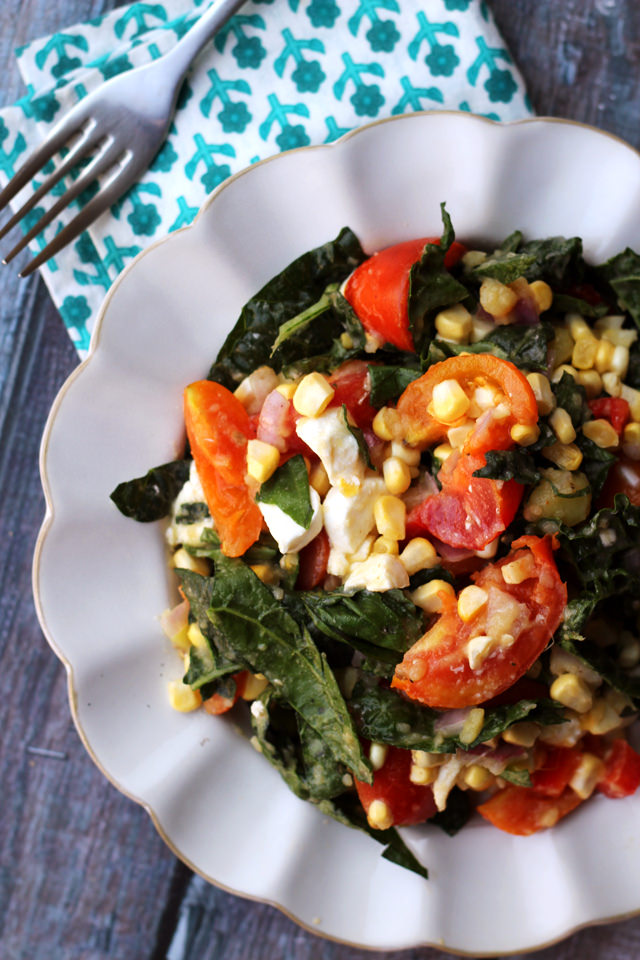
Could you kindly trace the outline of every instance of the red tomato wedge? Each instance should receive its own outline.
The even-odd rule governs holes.
[[[411,751],[389,746],[384,764],[380,770],[375,771],[372,784],[367,784],[356,779],[355,783],[359,799],[367,815],[372,803],[377,800],[385,803],[390,813],[393,827],[421,823],[433,816],[437,811],[431,787],[412,783],[409,778],[411,766]]]
[[[588,401],[588,405],[594,417],[608,420],[620,436],[625,425],[627,424],[631,417],[630,409],[628,401],[620,397],[602,397]]]
[[[477,807],[478,813],[495,826],[508,833],[521,836],[527,836],[553,826],[582,802],[580,797],[569,788],[558,796],[544,796],[530,788],[511,785],[494,794],[490,799]]]
[[[509,688],[528,670],[545,648],[561,621],[567,600],[567,590],[560,578],[553,557],[550,538],[526,536],[516,540],[508,556],[472,575],[472,580],[487,593],[487,603],[471,620],[464,622],[459,616],[456,596],[441,592],[442,611],[434,625],[407,652],[395,671],[392,686],[425,705],[442,709],[456,709],[483,703]],[[471,667],[467,645],[471,639],[479,636],[495,637],[482,661]],[[524,561],[531,575],[519,583],[506,583],[502,572],[503,568],[514,561]]]
[[[582,751],[576,748],[546,747],[542,764],[531,774],[531,782],[535,791],[546,796],[559,797],[568,786],[581,763]]]
[[[316,537],[299,552],[299,570],[296,582],[296,589],[306,591],[314,589],[322,584],[326,576],[330,550],[330,542],[326,532],[323,528]]]
[[[621,798],[634,794],[640,785],[640,756],[625,740],[619,739],[613,742],[611,749],[605,760],[605,770],[598,784],[598,789],[607,796],[611,798]]]
[[[397,407],[407,442],[423,447],[436,443],[446,437],[448,429],[462,424],[466,418],[447,423],[438,420],[430,411],[434,388],[444,381],[455,380],[470,398],[476,387],[490,387],[496,394],[496,405],[480,415],[462,447],[447,458],[438,476],[442,489],[411,510],[407,517],[407,538],[429,533],[450,546],[480,550],[503,532],[515,516],[525,488],[515,480],[501,481],[473,476],[474,472],[486,465],[486,452],[510,449],[515,445],[510,432],[514,425],[534,426],[538,419],[538,410],[533,390],[523,373],[514,364],[486,354],[453,357],[434,365],[422,376],[408,386],[399,399]]]
[[[244,691],[248,677],[248,671],[242,671],[231,676],[235,685],[233,693],[229,695],[216,692],[210,697],[203,701],[203,706],[206,712],[215,716],[228,712],[235,704]]]
[[[246,483],[246,448],[248,440],[254,435],[249,417],[241,402],[226,388],[215,382],[204,380],[189,385],[184,391],[184,414],[188,439],[210,512],[221,540],[221,549],[225,555],[235,557],[242,555],[258,538],[262,525],[262,516]]]
[[[335,392],[330,406],[346,406],[356,425],[362,429],[369,428],[378,410],[370,405],[369,365],[365,362],[360,360],[351,360],[341,365],[328,379]]]
[[[419,238],[391,246],[376,253],[357,268],[350,276],[345,286],[344,295],[353,308],[366,330],[401,349],[412,351],[414,346],[409,327],[408,303],[409,291],[409,272],[414,263],[420,260],[424,248],[427,243],[439,244],[439,238]],[[445,255],[445,266],[449,269],[457,263],[467,250],[461,243],[454,242]]]
[[[597,503],[597,508],[604,507],[613,507],[615,495],[621,493],[627,496],[633,505],[640,506],[640,463],[621,455],[611,467]]]

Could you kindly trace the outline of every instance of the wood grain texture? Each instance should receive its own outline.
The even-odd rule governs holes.
[[[83,748],[70,720],[64,671],[46,645],[34,615],[30,579],[31,554],[44,509],[37,469],[39,439],[54,395],[78,360],[40,279],[19,282],[13,269],[2,269],[0,279],[0,561],[3,589],[0,598],[0,694],[2,813],[0,817],[0,960],[165,960],[273,960],[278,957],[305,960],[444,960],[441,951],[420,949],[398,953],[372,953],[323,940],[300,928],[273,908],[245,901],[211,887],[178,862],[160,840],[146,814],[114,789],[95,768]],[[640,146],[640,5],[634,0],[494,0],[489,4],[527,82],[535,109],[541,114],[564,116],[596,124]],[[96,15],[119,4],[107,0],[2,0],[0,7],[0,103],[10,103],[23,93],[12,52],[15,45]],[[584,931],[535,955],[541,960],[633,960],[640,955],[640,919]],[[59,756],[42,756],[32,748],[54,751]]]

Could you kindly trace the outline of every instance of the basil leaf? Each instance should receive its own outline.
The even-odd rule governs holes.
[[[151,469],[142,477],[120,483],[109,496],[119,510],[127,517],[142,522],[151,522],[169,515],[172,504],[182,487],[189,477],[191,461],[182,459],[164,464]]]
[[[619,305],[630,314],[635,323],[640,327],[640,255],[628,247],[625,250],[610,259],[605,263],[596,268],[596,276],[612,290]]]
[[[531,787],[532,785],[530,775],[526,769],[517,769],[506,767],[500,774],[501,778],[515,785],[525,787]]]
[[[309,725],[326,744],[336,760],[345,764],[359,779],[371,782],[370,767],[363,754],[344,700],[325,656],[321,654],[310,638],[307,630],[299,625],[272,593],[242,561],[219,555],[214,559],[215,569],[208,615],[220,637],[219,644],[228,656],[240,659],[255,673],[263,673],[281,696]]]
[[[362,430],[349,422],[347,405],[343,403],[341,408],[342,418],[346,428],[356,441],[360,455],[368,468],[376,471],[376,469],[371,460],[369,448]]]
[[[278,370],[294,361],[331,350],[334,340],[342,331],[342,317],[334,311],[328,311],[321,321],[313,324],[288,339],[280,347],[274,360],[270,359],[272,346],[282,325],[317,302],[329,284],[342,282],[366,257],[356,236],[350,229],[344,228],[336,239],[303,254],[262,287],[260,291],[246,303],[233,329],[228,336],[209,373],[209,378],[233,389],[241,379],[263,364],[270,364]]]
[[[274,505],[280,509],[296,523],[305,529],[309,527],[313,514],[310,495],[308,474],[302,455],[298,454],[287,461],[274,472],[271,477],[262,484],[256,497],[256,501]]]
[[[370,402],[373,407],[379,408],[396,399],[403,393],[407,386],[423,373],[420,369],[407,367],[386,365],[387,366],[378,366],[372,365],[369,369],[370,395]]]
[[[541,473],[537,468],[533,457],[524,449],[517,448],[506,451],[488,451],[485,455],[486,465],[475,471],[473,476],[478,477],[506,481],[515,479],[519,483],[526,485],[538,482],[541,478]]]

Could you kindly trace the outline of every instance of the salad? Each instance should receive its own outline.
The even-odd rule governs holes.
[[[184,677],[169,684],[169,698],[176,710],[247,714],[253,744],[296,794],[345,824],[365,829],[385,846],[384,857],[427,876],[395,828],[426,822],[453,834],[475,813],[509,834],[528,835],[553,826],[596,792],[615,799],[630,796],[640,785],[640,756],[628,740],[640,703],[640,256],[628,249],[598,267],[584,261],[580,238],[525,239],[517,230],[492,250],[470,249],[458,241],[443,203],[443,236],[410,240],[368,256],[351,230],[298,258],[247,302],[207,376],[185,388],[186,456],[118,486],[111,497],[125,515],[144,522],[168,517],[167,541],[182,600],[162,615],[162,625],[184,662]]]

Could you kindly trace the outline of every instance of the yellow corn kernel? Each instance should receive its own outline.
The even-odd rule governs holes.
[[[428,785],[434,783],[438,775],[438,768],[427,768],[412,764],[410,768],[409,780],[413,783],[419,785]]]
[[[639,331],[626,328],[620,329],[609,329],[602,332],[602,340],[609,342],[615,346],[622,346],[628,349],[637,341]]]
[[[540,430],[537,424],[524,424],[516,423],[511,429],[510,434],[515,443],[524,447],[534,444],[539,438],[540,434]]]
[[[406,445],[403,441],[391,440],[390,456],[403,461],[410,467],[417,467],[420,463],[421,455],[420,450]]]
[[[571,358],[573,350],[574,342],[569,330],[563,326],[554,326],[555,335],[549,346],[549,350],[550,362],[553,367],[564,363]]]
[[[610,369],[610,364],[613,357],[614,349],[614,345],[606,340],[599,341],[594,362],[594,366],[597,372],[602,374]]]
[[[495,324],[491,320],[487,320],[474,316],[472,319],[472,328],[470,338],[470,343],[475,343],[483,339],[495,328]]]
[[[488,313],[495,317],[504,317],[513,310],[518,300],[518,294],[501,282],[493,278],[486,278],[481,285],[479,293],[480,304]]]
[[[405,536],[406,507],[403,501],[395,496],[383,495],[376,502],[374,506],[374,518],[379,534],[396,540],[402,540]]]
[[[459,426],[449,428],[447,432],[447,436],[449,443],[453,449],[458,449],[462,447],[470,433],[473,431],[474,427],[473,421],[468,421]]]
[[[276,389],[284,398],[288,400],[292,400],[296,392],[298,384],[293,382],[285,383],[278,386]]]
[[[602,380],[604,389],[610,396],[617,397],[621,396],[622,388],[622,384],[619,376],[611,371],[609,371],[602,374]]]
[[[343,347],[348,350],[352,348],[354,344],[352,338],[348,332],[344,331],[340,336],[340,342]]]
[[[394,555],[398,555],[399,551],[398,540],[385,536],[379,536],[374,542],[372,548],[372,553],[378,553]]]
[[[623,380],[628,372],[629,360],[629,348],[622,346],[615,346],[613,355],[609,365],[609,370]]]
[[[584,734],[578,716],[574,714],[570,718],[561,723],[547,726],[542,728],[540,735],[538,739],[543,742],[553,746],[570,747],[575,746]]]
[[[595,339],[592,329],[586,322],[582,316],[576,313],[570,313],[566,315],[566,324],[573,339],[576,343],[580,338],[590,338]]]
[[[478,266],[486,260],[488,254],[484,251],[478,250],[468,250],[462,258],[462,263],[466,270],[471,270]]]
[[[375,742],[371,742],[369,749],[369,759],[373,770],[376,771],[382,769],[386,760],[388,752],[388,747],[386,744]]]
[[[617,713],[620,714],[627,709],[631,711],[633,710],[633,706],[629,698],[622,692],[613,688],[608,688],[604,694],[604,698],[609,706]]]
[[[636,422],[640,421],[640,390],[630,387],[622,383],[621,388],[620,396],[628,402],[629,404],[631,419]]]
[[[495,777],[485,768],[477,764],[472,764],[464,770],[463,775],[464,782],[467,787],[478,792],[488,789],[495,781]]]
[[[584,800],[588,799],[593,792],[604,770],[604,764],[596,755],[586,752],[582,756],[578,767],[568,785]]]
[[[556,383],[560,381],[564,373],[566,373],[576,379],[577,374],[577,370],[571,365],[564,363],[554,369],[551,378],[551,383]]]
[[[293,405],[296,411],[303,416],[310,417],[319,416],[326,408],[336,392],[323,375],[317,372],[313,372],[303,377],[298,386],[293,397]]]
[[[558,407],[553,411],[549,417],[549,422],[557,438],[561,443],[566,444],[572,443],[576,438],[576,432],[569,414],[565,409]]]
[[[450,596],[455,596],[454,588],[446,581],[438,579],[434,579],[419,587],[410,595],[413,603],[427,613],[438,613],[442,608],[442,601],[439,594],[445,593]]]
[[[246,701],[252,701],[258,698],[268,685],[269,682],[265,676],[261,674],[258,675],[249,673],[241,697]]]
[[[377,413],[373,420],[372,427],[375,434],[378,438],[387,441],[399,440],[401,438],[402,428],[399,416],[395,408],[386,407],[382,407]]]
[[[488,635],[478,635],[469,640],[466,646],[467,658],[471,669],[475,671],[480,668],[489,655],[492,653],[496,646],[496,642],[495,638]]]
[[[504,582],[508,584],[519,584],[536,575],[536,565],[532,554],[528,551],[520,557],[502,566],[501,571]]]
[[[633,422],[625,425],[622,436],[622,451],[628,458],[636,461],[640,460],[640,423]]]
[[[581,725],[586,732],[596,735],[605,735],[620,726],[621,718],[617,712],[603,697],[599,697],[595,701],[592,706],[581,718]]]
[[[502,739],[506,742],[515,745],[530,748],[535,742],[540,732],[540,728],[538,724],[528,721],[521,721],[513,724],[502,733]]]
[[[422,750],[412,750],[412,764],[418,766],[425,768],[436,768],[442,765],[447,758],[445,754],[424,751]]]
[[[553,293],[550,286],[544,281],[536,280],[529,284],[529,294],[532,296],[539,314],[546,311],[551,307],[553,300]]]
[[[398,495],[404,493],[409,487],[411,483],[411,475],[409,465],[404,461],[395,457],[389,457],[383,463],[383,476],[387,489],[390,494]]]
[[[374,353],[384,345],[384,338],[378,336],[367,331],[365,331],[365,352],[370,354]]]
[[[576,342],[572,354],[571,362],[574,367],[579,370],[588,370],[593,368],[599,344],[599,342],[590,332],[588,336],[581,336]]]
[[[250,568],[261,581],[266,584],[273,584],[278,582],[278,574],[274,567],[267,563],[259,563],[257,564],[250,565]]]
[[[606,330],[614,330],[621,329],[624,323],[625,318],[624,315],[607,315],[597,319],[595,325],[596,329],[602,334]]]
[[[309,477],[309,481],[311,486],[318,494],[322,498],[327,494],[331,486],[329,478],[323,463],[319,461],[312,466]]]
[[[367,820],[372,829],[378,829],[385,830],[393,826],[393,818],[391,810],[385,801],[376,799],[372,801],[367,812]]]
[[[482,729],[484,723],[485,713],[484,708],[472,708],[465,720],[461,731],[459,737],[460,742],[464,744],[472,743],[479,735]]]
[[[631,669],[640,663],[640,641],[632,637],[622,645],[618,658],[618,662],[623,669]]]
[[[483,589],[475,585],[469,585],[461,590],[458,596],[458,600],[457,607],[459,616],[465,623],[471,620],[486,606],[488,599],[488,593]]]
[[[551,388],[549,380],[544,374],[537,372],[527,374],[527,379],[533,391],[537,405],[539,414],[545,416],[549,414],[556,407],[556,399]]]
[[[583,680],[573,674],[566,674],[559,676],[550,687],[550,697],[580,714],[584,714],[591,709],[593,701],[591,690]]]
[[[583,424],[582,431],[584,435],[598,446],[605,449],[609,449],[617,447],[619,442],[619,437],[617,432],[608,420],[604,419],[594,419]]]
[[[400,559],[407,572],[410,576],[421,570],[430,568],[438,565],[439,559],[435,549],[431,542],[425,538],[416,537],[412,539],[408,542],[400,555]]]
[[[584,388],[588,399],[592,399],[599,396],[602,392],[603,388],[602,377],[595,369],[578,371],[576,377],[576,382]]]
[[[590,687],[595,688],[599,686],[603,681],[597,672],[580,661],[579,658],[555,644],[554,644],[551,650],[549,662],[549,669],[552,675],[557,676],[570,673],[579,677]]]
[[[259,413],[265,398],[270,392],[278,386],[280,378],[270,366],[263,365],[244,378],[233,393],[240,401],[251,416]]]
[[[470,405],[470,400],[458,381],[453,379],[447,379],[436,384],[433,390],[431,405],[433,416],[438,420],[444,423],[452,423],[464,416]]]
[[[435,320],[435,326],[439,336],[443,339],[462,344],[468,342],[472,329],[472,321],[470,312],[461,304],[457,304],[437,313]]]
[[[189,643],[197,648],[206,648],[208,645],[206,639],[197,623],[194,622],[189,625],[188,632]]]
[[[542,448],[542,452],[545,457],[562,469],[573,471],[578,469],[582,462],[583,455],[579,448],[574,444],[564,444],[557,442],[550,446]]]
[[[453,447],[448,443],[442,443],[437,446],[433,449],[432,453],[435,459],[439,460],[440,462],[444,462],[453,452]]]
[[[174,568],[181,569],[186,569],[196,573],[202,576],[207,576],[210,571],[209,563],[206,558],[193,556],[183,547],[180,547],[172,556],[171,563]]]
[[[247,472],[251,478],[260,483],[262,483],[269,479],[279,465],[280,457],[280,452],[277,447],[257,439],[250,439],[247,444]]]
[[[202,702],[202,697],[199,690],[192,690],[191,687],[181,681],[170,681],[167,686],[170,704],[174,710],[185,713],[190,712],[198,708]]]

